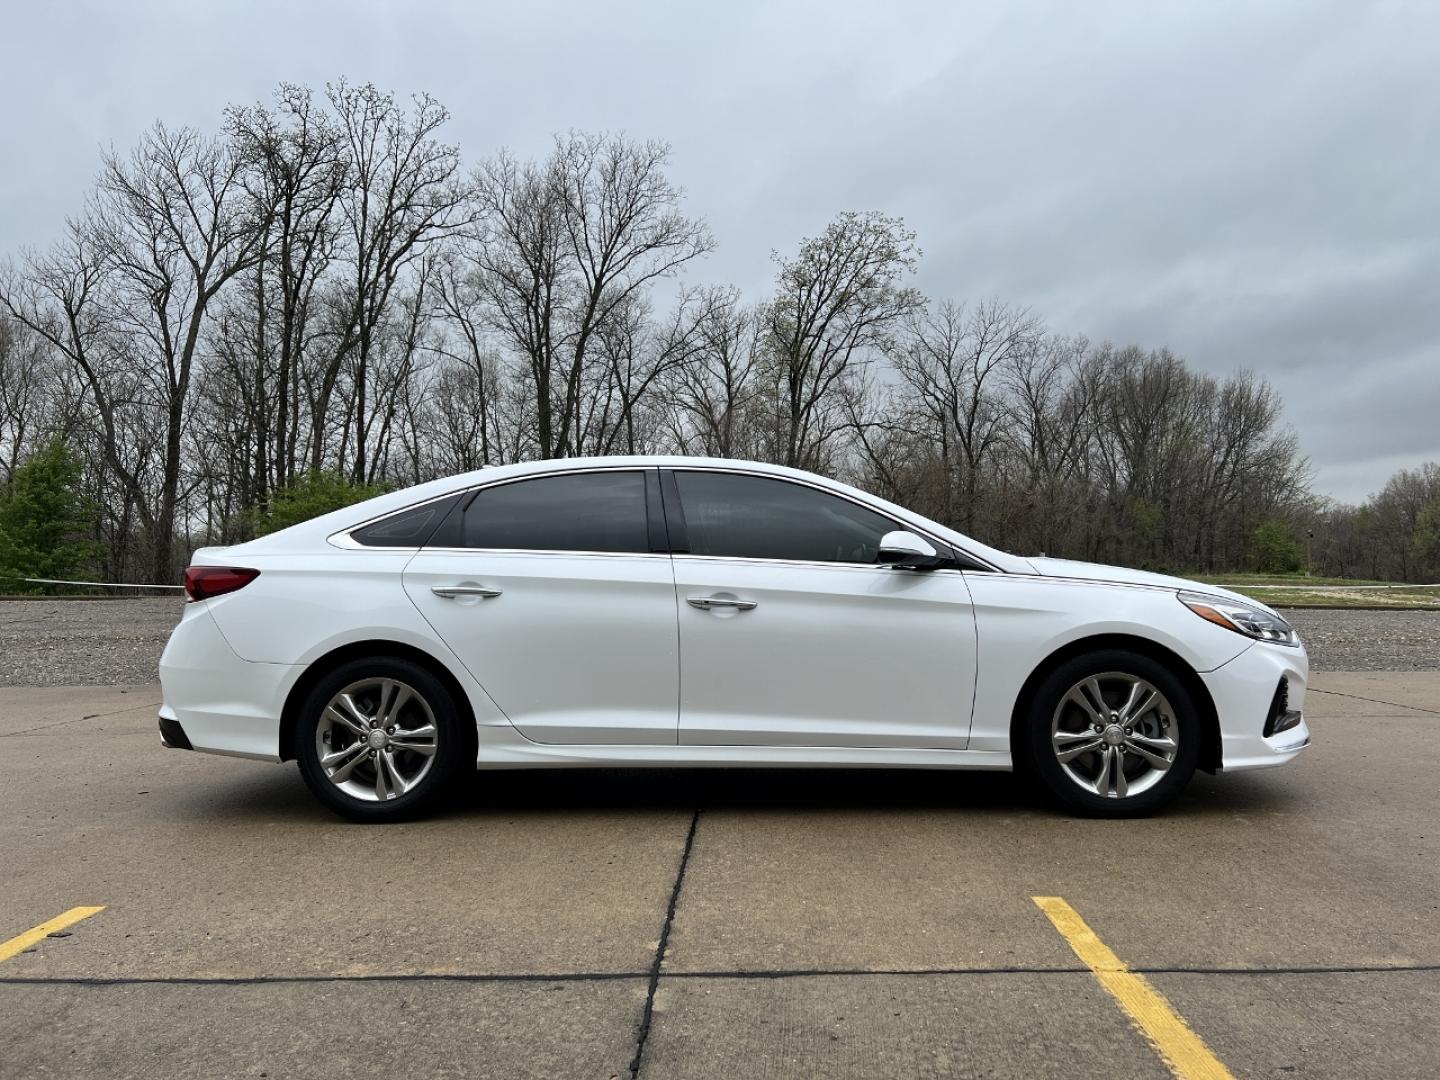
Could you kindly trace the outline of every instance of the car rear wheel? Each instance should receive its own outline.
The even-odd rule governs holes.
[[[1033,697],[1025,731],[1031,766],[1051,793],[1070,809],[1092,816],[1125,817],[1151,813],[1172,800],[1189,783],[1198,762],[1200,735],[1199,718],[1190,693],[1168,668],[1147,656],[1123,650],[1106,650],[1075,657],[1048,674]]]
[[[453,778],[463,761],[463,741],[456,705],[442,683],[422,666],[398,657],[374,657],[351,660],[321,678],[307,697],[296,731],[295,754],[307,785],[321,802],[344,817],[365,823],[408,819],[429,808]]]

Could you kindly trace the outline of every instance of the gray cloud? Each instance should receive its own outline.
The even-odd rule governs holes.
[[[934,296],[996,296],[1032,307],[1059,330],[1171,348],[1216,374],[1250,367],[1276,383],[1322,490],[1353,501],[1376,489],[1393,469],[1440,457],[1440,80],[1440,6],[1337,3],[1209,4],[1178,8],[1132,0],[1099,5],[725,4],[702,11],[671,4],[216,3],[28,5],[9,14],[0,190],[0,251],[49,241],[81,202],[103,144],[126,145],[155,118],[213,128],[224,103],[265,98],[281,78],[319,85],[342,74],[403,92],[430,90],[455,113],[450,133],[472,160],[505,145],[522,154],[543,151],[551,132],[572,127],[621,129],[674,143],[674,174],[722,243],[701,273],[759,293],[770,278],[769,250],[789,248],[841,209],[875,207],[906,216],[926,252],[920,284]]]

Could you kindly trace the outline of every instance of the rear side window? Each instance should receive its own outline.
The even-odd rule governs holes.
[[[366,546],[395,547],[420,547],[427,544],[441,522],[465,493],[461,492],[447,497],[405,510],[351,532],[350,537],[356,542]]]
[[[509,549],[649,553],[644,474],[639,471],[614,471],[543,477],[481,489],[464,512],[463,535],[465,547]]]
[[[688,534],[689,552],[696,555],[863,564],[875,563],[882,536],[898,527],[893,521],[850,501],[806,486],[775,479],[740,474],[678,471],[674,473]]]

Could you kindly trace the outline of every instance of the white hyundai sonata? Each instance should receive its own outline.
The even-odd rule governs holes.
[[[1297,635],[1276,612],[1236,594],[1190,581],[1094,564],[1007,555],[897,506],[831,480],[778,466],[701,458],[638,457],[544,461],[482,470],[382,496],[244,544],[198,550],[185,576],[189,601],[160,661],[164,745],[278,762],[294,759],[317,798],[353,820],[380,821],[414,815],[469,769],[583,766],[819,766],[1031,770],[1061,802],[1079,813],[1120,816],[1149,813],[1177,795],[1196,769],[1238,771],[1288,763],[1310,740],[1300,709],[1309,665]]]

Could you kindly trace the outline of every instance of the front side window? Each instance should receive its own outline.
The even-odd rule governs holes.
[[[637,470],[547,476],[504,484],[480,490],[464,512],[463,539],[464,547],[532,550],[649,553],[644,475]]]
[[[864,564],[875,563],[882,537],[898,527],[892,520],[848,500],[806,486],[771,478],[718,472],[676,471],[674,475],[688,534],[689,553],[697,555]]]

